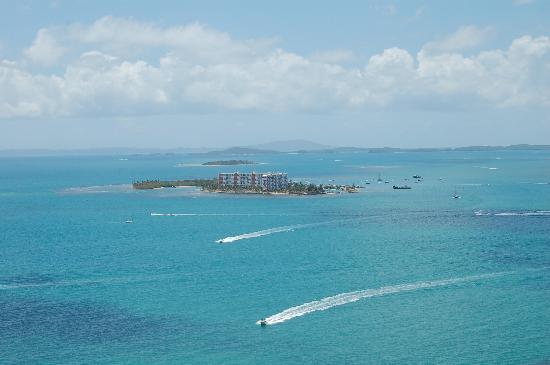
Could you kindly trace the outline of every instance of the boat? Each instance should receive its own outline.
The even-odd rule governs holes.
[[[383,181],[381,178],[381,175],[379,172],[377,182],[380,183],[384,182]]]
[[[462,197],[457,193],[456,188],[453,194],[453,198],[455,199],[459,199]]]
[[[259,322],[260,326],[264,327],[267,326],[267,322],[265,318],[262,318]]]
[[[412,176],[414,179],[422,179],[422,176],[416,174]]]
[[[127,223],[133,223],[133,218],[129,218],[124,222]]]
[[[398,190],[405,189],[403,190],[409,189],[413,189],[410,186],[406,185],[401,186],[393,185],[393,189]]]

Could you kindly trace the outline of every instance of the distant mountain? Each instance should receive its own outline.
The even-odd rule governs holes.
[[[232,147],[227,149],[219,150],[214,150],[206,152],[192,153],[190,154],[197,155],[205,156],[218,155],[227,155],[244,156],[249,155],[268,154],[272,154],[281,153],[277,151],[261,149],[242,147]]]
[[[379,153],[414,152],[472,151],[496,151],[519,150],[550,150],[550,145],[540,145],[520,144],[505,146],[475,146],[430,148],[405,148],[383,147],[374,148],[362,147],[332,147],[304,140],[289,140],[244,147],[233,147],[224,149],[204,148],[168,148],[164,149],[146,148],[108,148],[69,150],[49,150],[45,149],[13,150],[0,150],[0,156],[31,156],[90,155],[159,155],[188,154],[202,156],[241,156],[295,152],[302,153],[354,153],[358,152]]]
[[[310,151],[325,150],[332,149],[333,147],[306,140],[299,139],[291,140],[277,141],[273,142],[254,145],[245,147],[249,148],[263,150],[267,150],[281,152]]]

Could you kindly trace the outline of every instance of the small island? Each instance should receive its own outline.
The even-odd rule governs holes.
[[[288,181],[286,174],[280,173],[266,173],[262,174],[254,173],[246,174],[240,173],[220,173],[218,178],[210,179],[165,180],[149,180],[135,181],[132,185],[135,190],[147,190],[165,188],[190,187],[198,187],[203,191],[215,193],[252,194],[277,195],[314,195],[344,193],[356,193],[360,187],[355,185],[327,185]]]
[[[190,187],[199,187],[204,190],[208,190],[217,187],[217,179],[199,179],[177,180],[157,180],[149,180],[135,181],[132,183],[132,187],[137,190],[147,190],[163,188]]]
[[[219,160],[217,161],[211,161],[203,163],[201,164],[204,166],[220,166],[239,165],[252,165],[257,164],[256,162],[248,160]]]

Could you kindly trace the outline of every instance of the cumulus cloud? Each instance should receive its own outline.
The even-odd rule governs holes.
[[[35,39],[30,47],[24,50],[25,56],[34,63],[45,66],[50,66],[54,65],[58,62],[65,52],[65,48],[60,45],[55,37],[49,29],[40,29]]]
[[[485,42],[495,33],[491,27],[479,27],[471,25],[460,27],[457,31],[450,35],[441,39],[427,43],[422,49],[426,52],[453,52],[462,51],[477,47]]]
[[[191,61],[204,63],[236,61],[241,61],[257,55],[272,47],[275,43],[276,39],[235,40],[228,34],[195,22],[188,25],[162,28],[150,23],[139,22],[133,19],[121,18],[107,16],[99,19],[90,25],[75,24],[58,36],[66,40],[90,46],[104,52],[111,53],[130,54],[152,48],[166,49],[186,57]]]
[[[237,40],[226,34],[198,24],[164,28],[131,20],[106,17],[88,25],[73,25],[64,30],[40,30],[36,38],[53,37],[53,44],[71,54],[76,49],[78,54],[63,57],[65,63],[58,65],[62,72],[50,75],[37,73],[20,63],[5,61],[0,62],[0,118],[76,116],[120,116],[171,113],[189,113],[209,111],[302,111],[355,110],[406,106],[419,109],[446,106],[461,108],[480,107],[498,108],[535,106],[550,107],[550,38],[523,36],[512,41],[507,49],[482,51],[472,55],[464,55],[459,51],[479,46],[491,31],[485,28],[464,27],[448,37],[427,43],[416,55],[398,47],[388,48],[372,56],[364,67],[351,67],[344,64],[353,54],[341,50],[325,52],[308,57],[289,52],[261,40]],[[131,48],[158,49],[160,56],[149,59],[143,54],[128,56],[127,49]]]

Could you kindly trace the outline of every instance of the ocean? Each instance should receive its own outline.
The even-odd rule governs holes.
[[[235,156],[154,155],[0,158],[0,364],[447,364],[545,364],[550,363],[550,151],[449,152],[264,154],[245,157],[263,164],[239,166],[240,171],[285,171],[295,180],[323,183],[357,184],[364,187],[359,193],[316,196],[274,196],[203,193],[192,187],[135,192],[130,182],[145,179],[208,178],[235,168],[199,165],[204,161],[231,158]],[[410,185],[412,190],[392,190],[393,185]],[[411,178],[416,173],[424,177],[421,183]],[[268,325],[262,328],[257,322],[264,317]],[[376,183],[379,175],[387,183]]]

